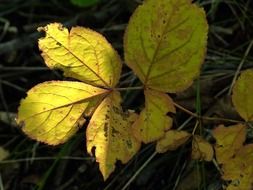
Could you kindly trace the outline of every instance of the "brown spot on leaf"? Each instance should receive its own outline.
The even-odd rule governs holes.
[[[112,136],[115,137],[116,137],[117,134],[119,134],[119,130],[118,132],[115,128],[112,128]]]
[[[104,128],[104,136],[107,137],[108,137],[108,123],[105,123]]]
[[[186,29],[181,29],[177,31],[176,36],[178,39],[186,39],[190,36],[188,35],[191,35],[192,31],[192,29],[188,28]]]
[[[62,31],[64,30],[64,27],[60,24],[59,23],[58,28],[61,32]]]
[[[132,142],[130,140],[126,140],[126,143],[129,149],[133,148],[132,147]]]
[[[25,122],[23,121],[21,121],[17,124],[22,128],[25,126]]]
[[[75,119],[75,117],[71,116],[69,120],[71,121],[69,122],[73,122]]]

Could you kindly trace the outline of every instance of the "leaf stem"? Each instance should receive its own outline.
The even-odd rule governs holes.
[[[137,86],[135,87],[128,87],[116,88],[113,89],[120,91],[135,90],[141,90],[145,88],[142,86]]]
[[[199,116],[195,113],[194,113],[180,105],[174,102],[173,104],[179,109],[192,116],[196,118],[204,120],[217,121],[222,121],[236,123],[244,123],[246,122],[232,119],[223,118],[215,117]]]
[[[213,157],[212,161],[218,171],[222,176],[223,174],[222,170],[219,166],[219,165],[215,159]]]
[[[192,132],[192,135],[194,135],[196,130],[197,129],[199,125],[199,121],[197,120],[195,124],[194,128]]]

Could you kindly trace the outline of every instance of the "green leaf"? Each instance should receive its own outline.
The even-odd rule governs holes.
[[[46,35],[45,37],[39,40],[39,47],[42,51],[42,55],[46,63],[49,68],[57,68],[63,70],[66,76],[75,78],[80,80],[88,84],[95,86],[110,87],[114,87],[118,82],[120,76],[121,70],[121,66],[120,59],[117,53],[108,42],[102,35],[96,32],[86,28],[80,27],[72,27],[69,33],[69,30],[58,23],[52,23],[45,27],[41,27],[37,30],[41,31],[45,31]]]
[[[129,22],[124,38],[125,59],[128,66],[133,69],[133,70],[145,86],[154,89],[166,92],[176,92],[181,91],[190,86],[195,78],[199,76],[201,64],[202,64],[204,60],[206,50],[208,26],[207,23],[204,10],[198,7],[189,0],[146,0],[143,4],[136,9]]]
[[[233,103],[236,109],[236,110],[244,120],[249,121],[253,121],[253,96],[252,98],[253,90],[253,84],[252,86],[253,78],[253,70],[245,70],[247,71],[243,71],[238,79],[235,84],[233,89],[232,100]]]
[[[83,7],[89,7],[94,5],[98,3],[100,0],[71,0],[71,3],[78,6]]]
[[[90,113],[93,105],[93,109],[106,94],[108,91],[95,87],[80,82],[60,81],[48,81],[50,82],[45,82],[38,85],[29,90],[26,98],[22,100],[18,112],[18,117],[17,122],[21,127],[22,131],[32,138],[51,145],[55,145],[66,142],[70,137],[74,135],[79,128],[85,121],[83,117],[87,111]]]
[[[87,144],[87,151],[91,154],[94,147],[95,147],[95,154],[97,162],[99,162],[99,166],[100,170],[103,175],[104,179],[107,179],[110,174],[114,171],[116,162],[119,159],[122,163],[126,163],[136,154],[140,147],[141,143],[135,139],[131,131],[131,127],[132,123],[136,120],[137,116],[136,114],[124,113],[120,105],[121,101],[120,92],[114,91],[109,95],[108,95],[98,107],[94,113],[91,119],[86,132]]]

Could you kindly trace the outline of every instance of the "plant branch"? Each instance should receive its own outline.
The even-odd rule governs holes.
[[[194,113],[180,105],[174,102],[173,104],[179,109],[192,116],[198,119],[206,120],[215,121],[222,121],[236,123],[246,123],[243,121],[236,120],[224,118],[215,117],[199,116],[195,113]]]

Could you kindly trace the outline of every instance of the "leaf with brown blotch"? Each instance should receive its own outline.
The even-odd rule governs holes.
[[[121,99],[119,92],[113,90],[102,102],[95,111],[91,119],[86,132],[87,144],[87,150],[91,155],[95,147],[95,156],[97,161],[99,165],[100,170],[105,180],[109,177],[110,174],[114,171],[115,167],[116,161],[119,160],[123,163],[127,163],[137,152],[139,149],[141,144],[133,135],[131,131],[131,127],[132,123],[137,119],[137,115],[133,113],[124,113],[120,105]]]
[[[145,86],[149,88],[165,92],[177,92],[182,91],[189,87],[195,78],[197,78],[200,72],[200,67],[204,60],[206,50],[208,26],[204,10],[195,4],[192,4],[190,0],[146,0],[134,12],[129,22],[124,38],[124,52],[126,64],[133,70]]]

